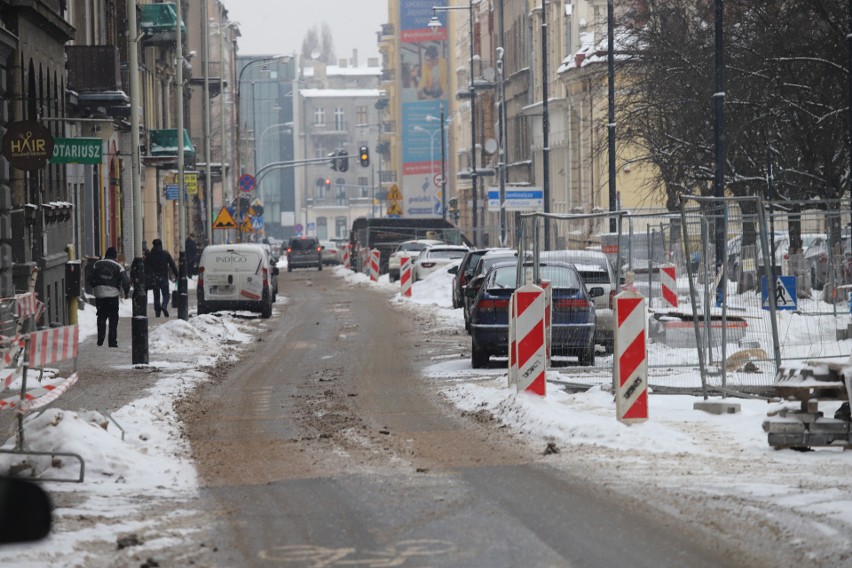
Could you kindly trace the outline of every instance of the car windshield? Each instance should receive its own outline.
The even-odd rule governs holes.
[[[581,285],[576,272],[570,268],[565,266],[551,265],[541,265],[539,268],[540,279],[549,281],[554,288],[559,288],[580,289]],[[517,265],[497,266],[493,272],[491,287],[504,288],[515,288],[517,279]]]
[[[609,284],[609,275],[607,271],[599,267],[576,265],[575,266],[585,282],[588,284]]]
[[[505,262],[513,260],[513,255],[507,255],[505,256],[501,256],[483,257],[478,263],[476,272],[479,274],[483,274],[487,272],[489,268],[495,264],[502,262]]]
[[[398,250],[405,251],[415,251],[415,252],[424,250],[429,246],[423,243],[403,243]]]

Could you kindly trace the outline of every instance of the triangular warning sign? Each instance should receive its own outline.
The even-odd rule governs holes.
[[[400,207],[399,203],[395,201],[391,203],[387,209],[387,214],[390,215],[401,215],[402,213],[401,207]]]
[[[220,211],[212,226],[215,229],[231,229],[236,228],[236,224],[232,216],[227,209],[228,208],[223,207]]]
[[[402,200],[402,196],[398,188],[398,186],[394,185],[389,192],[387,198],[390,201],[398,201]]]

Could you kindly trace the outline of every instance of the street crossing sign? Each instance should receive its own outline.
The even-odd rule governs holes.
[[[777,276],[773,292],[776,306],[776,310],[797,310],[796,276]],[[762,308],[767,310],[770,308],[769,301],[769,292],[765,275],[761,279],[761,288]]]

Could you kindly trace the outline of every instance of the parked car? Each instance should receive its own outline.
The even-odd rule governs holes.
[[[539,266],[540,278],[551,281],[552,293],[551,336],[551,355],[577,356],[580,365],[593,366],[595,359],[595,346],[594,337],[596,320],[594,298],[605,294],[601,287],[594,287],[588,290],[579,273],[573,265],[555,262],[541,262]],[[470,332],[472,344],[471,361],[473,369],[487,366],[491,356],[508,356],[509,299],[516,288],[518,263],[507,262],[493,265],[484,277],[478,291],[467,289],[466,294],[474,294],[471,311]],[[524,269],[532,269],[532,263],[525,263]]]
[[[395,251],[390,256],[388,262],[388,273],[390,282],[394,282],[398,280],[400,276],[400,259],[404,256],[410,257],[414,261],[422,251],[431,246],[446,244],[442,241],[433,239],[415,239],[404,241],[399,244]]]
[[[842,247],[839,257],[829,236],[822,235],[812,240],[804,255],[804,264],[810,279],[811,285],[814,289],[821,290],[828,284],[832,283],[832,276],[835,286],[852,282],[852,240],[847,236],[842,239]]]
[[[572,264],[577,268],[587,287],[601,287],[605,293],[595,297],[596,319],[595,342],[604,347],[607,352],[612,352],[614,341],[615,320],[613,306],[613,299],[618,291],[615,274],[606,254],[600,251],[582,250],[564,250],[560,251],[548,251],[541,253],[540,260],[564,262]]]
[[[461,245],[435,245],[422,250],[414,264],[413,275],[413,281],[421,280],[425,279],[428,275],[454,262],[460,261],[465,255],[469,249],[465,246]]]
[[[271,264],[269,255],[260,244],[250,243],[227,245],[209,245],[203,249],[198,268],[197,291],[197,311],[199,315],[223,309],[247,310],[260,313],[262,318],[269,318],[272,312],[278,272],[278,268]]]
[[[286,251],[288,265],[287,269],[290,273],[293,268],[310,267],[316,267],[318,271],[322,271],[322,247],[315,237],[294,237],[289,240]]]
[[[454,309],[463,307],[464,303],[464,294],[463,290],[472,275],[477,263],[481,257],[487,253],[489,249],[475,249],[468,251],[461,261],[458,267],[450,269],[454,276],[452,284],[452,301]]]
[[[336,264],[341,264],[343,259],[342,256],[342,251],[336,243],[330,240],[319,241],[322,248],[321,254],[322,258],[322,263],[327,265]]]
[[[517,251],[513,249],[503,248],[496,248],[488,251],[480,258],[471,274],[465,288],[472,288],[477,290],[488,269],[496,263],[503,262],[517,258]],[[470,308],[474,297],[466,292],[463,295],[463,314],[465,325],[465,330],[469,332],[469,320]]]
[[[742,236],[740,235],[729,240],[727,244],[727,251],[726,268],[729,280],[737,280],[741,272],[753,272],[762,273],[764,269],[763,255],[759,235],[755,240],[755,244],[744,247],[742,243]],[[775,253],[775,261],[774,266],[779,274],[787,273],[787,262],[789,258],[789,235],[785,232],[776,232],[774,241]],[[771,240],[768,245],[773,246]]]

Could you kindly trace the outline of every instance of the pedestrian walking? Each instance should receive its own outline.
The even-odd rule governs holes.
[[[129,296],[130,280],[123,266],[117,260],[117,250],[110,246],[102,259],[95,262],[90,275],[89,284],[92,289],[96,299],[97,315],[97,344],[102,347],[107,331],[107,321],[109,325],[108,336],[108,347],[117,347],[117,331],[119,316],[119,300],[122,294],[125,299]]]
[[[165,317],[169,317],[168,309],[169,301],[170,271],[176,280],[178,276],[178,270],[170,253],[163,248],[161,239],[157,238],[152,241],[152,247],[145,258],[145,268],[146,278],[150,278],[153,290],[154,307],[156,317],[160,317],[161,312]]]
[[[198,251],[198,247],[194,237],[194,233],[190,233],[185,242],[186,268],[188,277],[193,277],[196,273],[196,266]]]

